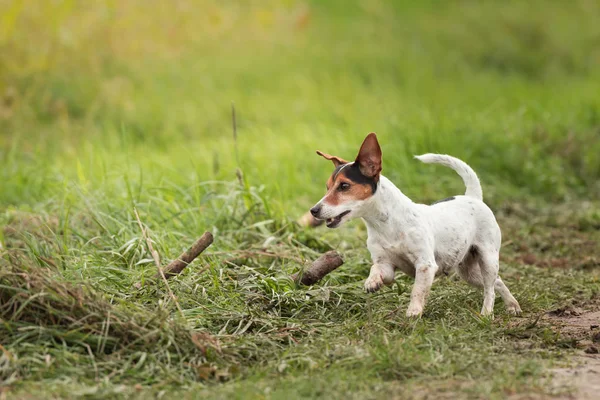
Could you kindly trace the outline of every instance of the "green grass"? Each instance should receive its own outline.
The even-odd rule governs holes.
[[[566,356],[574,345],[538,321],[539,314],[574,300],[587,302],[599,292],[598,273],[600,145],[599,6],[592,1],[472,2],[341,2],[206,2],[200,7],[184,0],[171,7],[159,2],[96,3],[56,2],[35,9],[17,1],[0,0],[4,13],[0,23],[0,71],[0,388],[14,398],[71,397],[259,398],[502,397],[513,393],[544,394],[547,367]],[[504,232],[502,275],[526,312],[522,318],[509,318],[498,300],[494,322],[478,316],[483,294],[452,278],[436,282],[423,318],[414,322],[404,317],[412,281],[400,274],[395,285],[371,296],[361,291],[370,266],[363,224],[357,221],[337,230],[303,230],[293,221],[322,196],[331,166],[313,153],[318,149],[351,159],[367,132],[377,131],[384,153],[384,171],[410,198],[426,202],[464,191],[462,182],[452,171],[421,165],[411,155],[436,151],[461,157],[476,169],[484,185],[484,197],[496,213]],[[163,285],[152,281],[156,271],[135,218],[136,207],[164,263],[176,257],[207,229],[216,237],[207,253],[169,284],[184,314],[180,315]],[[312,288],[296,287],[289,276],[330,248],[344,253],[346,264]],[[237,140],[232,139],[231,102],[237,110]]]

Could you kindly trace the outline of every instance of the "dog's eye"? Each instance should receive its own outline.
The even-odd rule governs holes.
[[[343,182],[339,185],[338,190],[343,191],[348,190],[350,188],[350,184],[346,183],[347,182]]]

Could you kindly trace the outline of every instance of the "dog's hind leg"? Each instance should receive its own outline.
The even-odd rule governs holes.
[[[458,275],[468,283],[478,288],[483,288],[483,280],[480,269],[479,265],[479,261],[477,253],[473,250],[469,251],[463,261],[459,263],[457,270]]]
[[[502,280],[499,275],[494,284],[495,289],[501,296],[506,307],[508,313],[515,315],[519,315],[522,311],[519,304]]]
[[[495,283],[498,276],[499,264],[499,256],[497,251],[480,250],[479,259],[479,263],[483,285],[484,299],[481,314],[485,316],[491,315],[493,314],[493,310],[495,298]]]
[[[499,255],[497,250],[485,250],[478,247],[472,247],[468,254],[458,267],[458,274],[469,283],[479,288],[483,288],[484,294],[484,300],[481,315],[492,315],[495,297],[495,283],[498,276],[499,262]]]
[[[464,280],[473,286],[480,288],[484,288],[483,278],[480,267],[478,254],[469,254],[458,267],[457,272]],[[516,315],[521,314],[521,309],[518,303],[500,277],[499,275],[494,282],[494,289],[501,297],[506,306],[507,312]]]

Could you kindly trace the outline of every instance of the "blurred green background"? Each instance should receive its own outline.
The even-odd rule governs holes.
[[[0,0],[0,152],[1,206],[33,204],[62,193],[67,182],[75,182],[113,198],[125,193],[124,178],[185,185],[213,179],[234,180],[236,164],[231,124],[231,102],[235,103],[238,119],[238,139],[241,167],[251,185],[263,185],[284,213],[292,215],[306,209],[321,196],[331,166],[313,153],[318,149],[352,159],[367,132],[377,131],[384,151],[384,173],[416,200],[430,200],[463,191],[463,183],[450,171],[418,164],[411,155],[427,152],[447,153],[465,159],[481,176],[486,200],[494,205],[510,198],[543,198],[558,202],[570,197],[596,197],[599,193],[600,161],[600,3],[592,0],[560,1],[422,1],[183,1],[42,1]]]
[[[551,362],[567,354],[577,341],[563,338],[539,320],[546,312],[597,297],[600,153],[600,2],[595,0],[471,1],[310,1],[0,0],[0,351],[0,397],[27,398],[151,398],[361,398],[504,398],[518,394],[546,396],[553,388],[546,383]],[[411,156],[427,152],[449,153],[468,162],[481,177],[485,201],[493,208],[503,230],[502,275],[524,310],[524,317],[511,319],[497,300],[495,321],[480,319],[481,292],[447,278],[435,283],[423,320],[404,319],[412,280],[399,273],[395,285],[372,295],[361,290],[370,265],[364,226],[356,220],[337,230],[305,230],[292,222],[322,197],[332,165],[315,154],[317,149],[351,160],[366,133],[377,131],[384,156],[383,172],[413,200],[427,202],[464,192],[464,183],[451,169],[420,164]],[[157,273],[134,213],[135,207],[164,265],[178,256],[205,230],[213,231],[215,243],[170,284],[174,295],[151,283]],[[346,264],[312,288],[298,287],[289,277],[330,248],[343,254]],[[237,112],[237,141],[232,134],[231,103]],[[243,171],[243,185],[238,184],[237,170]]]

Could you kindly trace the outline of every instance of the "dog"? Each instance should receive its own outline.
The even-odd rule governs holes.
[[[375,292],[384,286],[393,284],[397,269],[415,278],[406,315],[410,317],[422,316],[427,297],[435,277],[455,272],[470,284],[483,289],[483,306],[480,314],[492,317],[496,291],[500,294],[509,313],[518,315],[521,311],[520,306],[498,274],[501,242],[501,231],[492,211],[483,201],[482,190],[478,177],[471,167],[461,160],[447,155],[427,154],[415,157],[422,162],[440,164],[455,170],[464,181],[466,188],[465,195],[455,196],[430,205],[416,204],[405,195],[388,179],[382,175],[382,152],[375,133],[370,133],[365,139],[353,163],[317,150],[318,155],[333,162],[335,169],[327,182],[327,193],[310,211],[314,218],[325,221],[327,228],[336,228],[353,218],[362,218],[366,225],[368,234],[367,245],[373,264],[364,286],[365,292]]]

